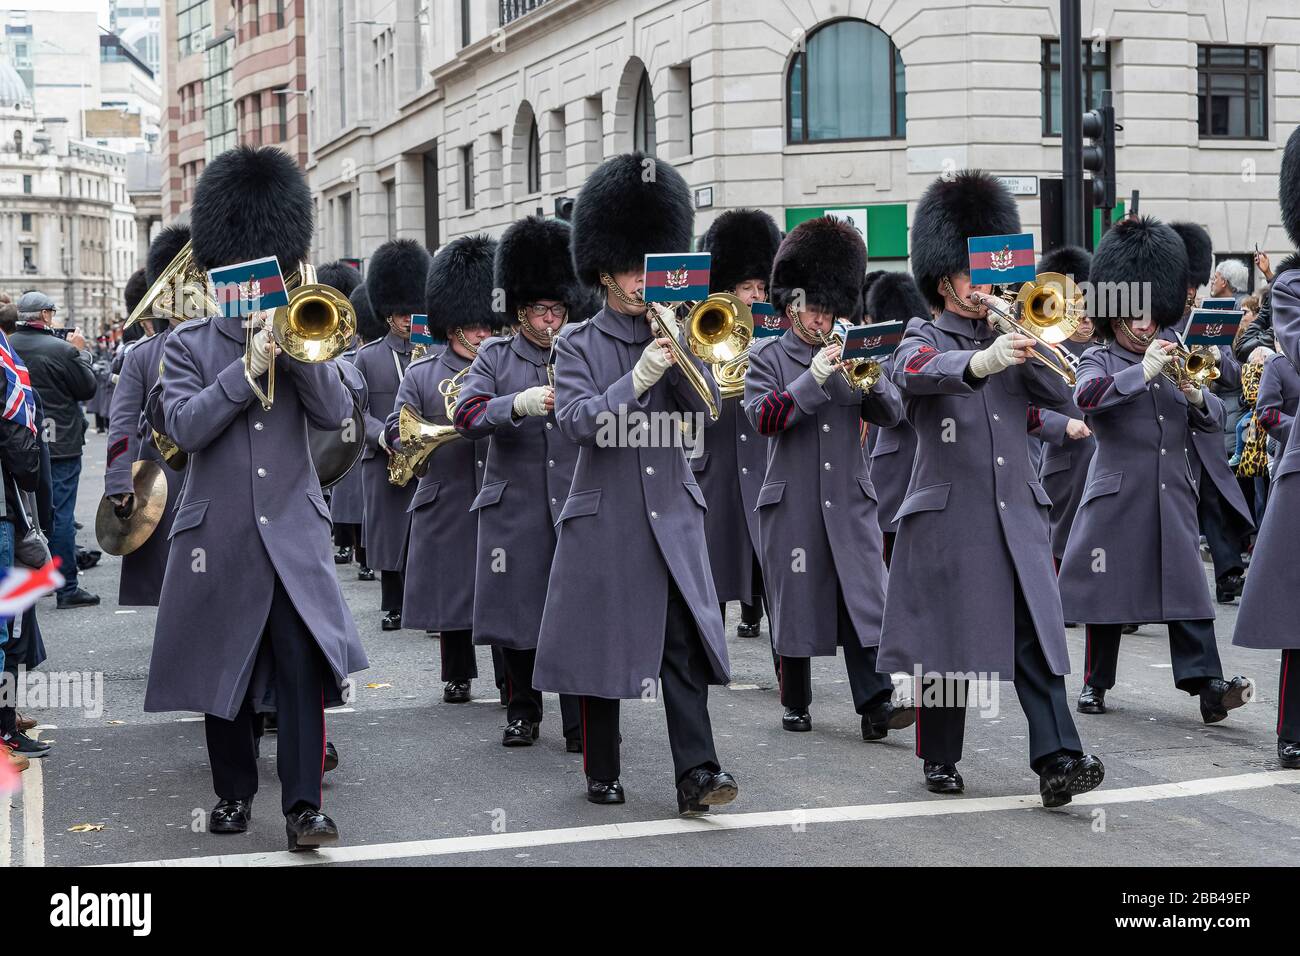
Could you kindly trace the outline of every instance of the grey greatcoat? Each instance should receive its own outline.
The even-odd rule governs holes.
[[[714,584],[720,602],[741,601],[749,603],[757,590],[753,574],[754,557],[759,551],[759,521],[755,509],[767,460],[768,442],[754,430],[744,412],[741,398],[723,400],[718,421],[704,433],[701,452],[690,459],[690,465],[706,499],[705,529]]]
[[[540,690],[608,698],[639,698],[661,675],[670,576],[693,613],[714,683],[726,683],[730,667],[708,558],[704,527],[705,500],[676,438],[681,418],[708,425],[707,411],[678,368],[672,368],[641,396],[634,394],[631,371],[652,337],[646,318],[620,315],[607,307],[590,320],[568,330],[557,341],[557,422],[564,435],[581,445],[571,490],[557,522],[557,543],[534,669],[534,686]],[[701,362],[692,358],[717,400],[717,387]]]
[[[436,631],[471,630],[474,607],[477,518],[471,509],[482,480],[488,441],[469,441],[459,437],[438,449],[429,459],[428,471],[420,478],[409,505],[410,540],[407,553],[402,612],[403,627]],[[445,400],[438,390],[439,383],[468,367],[471,362],[449,347],[410,364],[397,395],[397,403],[386,424],[390,447],[394,447],[399,410],[408,403],[426,419],[437,425],[451,425],[445,414]],[[508,593],[497,598],[511,601]]]
[[[1282,450],[1286,447],[1300,400],[1300,376],[1285,355],[1277,354],[1270,357],[1265,363],[1259,383],[1255,412],[1258,421],[1270,438],[1278,442]]]
[[[332,523],[359,525],[363,523],[364,502],[362,483],[362,465],[359,459],[348,472],[329,489],[329,501]],[[349,349],[340,358],[355,365],[357,349]]]
[[[255,399],[244,373],[245,332],[239,319],[216,318],[186,321],[166,336],[165,372],[156,389],[167,433],[189,456],[188,475],[172,526],[172,542],[158,612],[145,711],[189,710],[233,720],[250,686],[274,695],[262,639],[278,578],[333,673],[333,682],[327,682],[327,703],[339,701],[346,676],[367,666],[366,656],[335,576],[328,512],[308,450],[307,426],[335,429],[350,415],[353,397],[336,362],[306,364],[281,356],[276,360],[276,397],[270,412]],[[274,708],[273,696],[258,698],[258,709]]]
[[[1086,487],[1060,567],[1060,593],[1066,619],[1094,624],[1208,620],[1215,618],[1200,556],[1197,510],[1198,491],[1192,466],[1191,433],[1222,434],[1224,407],[1218,397],[1204,389],[1205,406],[1193,407],[1174,383],[1164,376],[1145,382],[1141,356],[1113,343],[1092,347],[1082,358],[1075,397],[1098,441]]]
[[[146,401],[158,378],[159,364],[169,332],[165,330],[126,348],[114,393],[109,429],[107,464],[105,475],[105,496],[133,493],[132,464],[141,459],[156,462],[161,468],[167,480],[167,502],[158,526],[140,548],[122,557],[118,602],[120,606],[158,606],[169,549],[173,515],[185,478],[185,470],[177,471],[166,465],[152,440],[152,430],[144,414]]]
[[[1041,442],[1041,454],[1038,464],[1039,479],[1051,499],[1050,520],[1053,556],[1059,561],[1063,555],[1073,522],[1083,495],[1089,466],[1096,449],[1096,440],[1092,435],[1076,440],[1067,436],[1066,429],[1070,420],[1083,420],[1083,414],[1071,400],[1062,410],[1036,409],[1030,411],[1029,432]],[[1087,352],[1090,344],[1067,341],[1061,345],[1077,357]]]
[[[383,338],[366,344],[359,349],[354,363],[366,381],[368,398],[364,411],[366,433],[360,468],[364,503],[363,534],[369,567],[381,571],[399,571],[403,570],[410,526],[409,507],[416,489],[414,483],[399,488],[388,481],[388,456],[378,444],[385,421],[398,407],[396,401],[402,378],[410,361],[411,343],[391,332]]]
[[[899,526],[891,561],[878,664],[880,672],[924,670],[941,673],[986,672],[1008,681],[1014,677],[1015,587],[1018,580],[1048,666],[1059,676],[1070,670],[1050,542],[1048,515],[1050,501],[1030,463],[1026,448],[1026,425],[1030,405],[1059,409],[1070,399],[1066,383],[1035,360],[980,379],[966,380],[966,370],[975,351],[986,347],[995,336],[987,324],[944,311],[934,322],[913,318],[894,357],[893,380],[903,396],[906,415],[917,434],[918,443],[911,484],[897,516]]]
[[[897,532],[895,516],[904,499],[910,481],[916,448],[916,435],[906,418],[901,418],[899,422],[891,427],[874,426],[869,429],[867,443],[871,481],[877,496],[876,518],[882,532]],[[884,361],[885,375],[889,377],[892,366],[892,357]]]
[[[1300,649],[1300,590],[1297,586],[1296,542],[1300,539],[1300,442],[1288,442],[1275,471],[1261,529],[1256,541],[1252,563],[1241,599],[1233,641],[1234,645],[1260,649]],[[1300,270],[1290,270],[1274,278],[1271,295],[1274,331],[1279,348],[1293,366],[1300,362]]]
[[[457,427],[466,437],[488,441],[482,488],[472,506],[477,518],[477,556],[474,580],[473,641],[514,649],[536,649],[556,539],[555,526],[569,492],[579,448],[557,428],[554,414],[515,418],[511,409],[516,395],[527,388],[548,385],[547,363],[550,353],[521,335],[484,341],[464,380],[457,409]]]
[[[816,348],[789,330],[779,338],[764,340],[751,350],[744,403],[751,423],[772,440],[769,461],[758,500],[763,571],[775,651],[790,657],[835,656],[837,649],[838,587],[862,647],[878,645],[884,604],[885,572],[882,535],[876,514],[877,504],[862,443],[862,421],[890,428],[902,419],[902,404],[895,386],[884,377],[866,394],[850,388],[837,371],[819,386],[809,369]]]

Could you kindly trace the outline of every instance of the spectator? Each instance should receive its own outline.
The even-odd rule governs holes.
[[[98,605],[99,597],[79,587],[76,554],[75,508],[87,423],[80,403],[94,396],[98,382],[84,337],[74,329],[66,341],[50,331],[56,311],[54,300],[39,291],[26,292],[17,303],[18,323],[10,341],[30,371],[31,382],[45,413],[39,427],[50,455],[53,514],[49,532],[51,553],[60,560],[60,571],[66,583],[57,593],[58,609]]]
[[[1246,288],[1249,281],[1249,274],[1246,264],[1236,258],[1229,258],[1219,263],[1211,277],[1210,284],[1211,297],[1222,298],[1232,297],[1238,307],[1247,294]]]

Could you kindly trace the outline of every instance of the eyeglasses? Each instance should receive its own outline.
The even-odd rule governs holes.
[[[549,313],[556,318],[564,318],[567,313],[567,306],[563,303],[557,303],[549,306],[539,303],[530,303],[524,307],[526,314],[534,318],[541,318]]]

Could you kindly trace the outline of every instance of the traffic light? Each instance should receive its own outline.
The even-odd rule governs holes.
[[[557,197],[554,201],[555,216],[559,219],[566,221],[571,220],[574,204],[574,198],[566,196]]]
[[[1089,142],[1083,146],[1083,167],[1092,173],[1092,199],[1094,207],[1106,210],[1112,209],[1116,204],[1116,172],[1115,168],[1116,132],[1115,116],[1111,91],[1106,89],[1102,95],[1102,106],[1084,113],[1081,133]]]

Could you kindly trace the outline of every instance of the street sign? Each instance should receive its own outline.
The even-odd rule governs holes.
[[[1034,176],[1007,175],[994,177],[1004,185],[1011,194],[1017,196],[1037,196],[1039,191],[1038,177]]]

